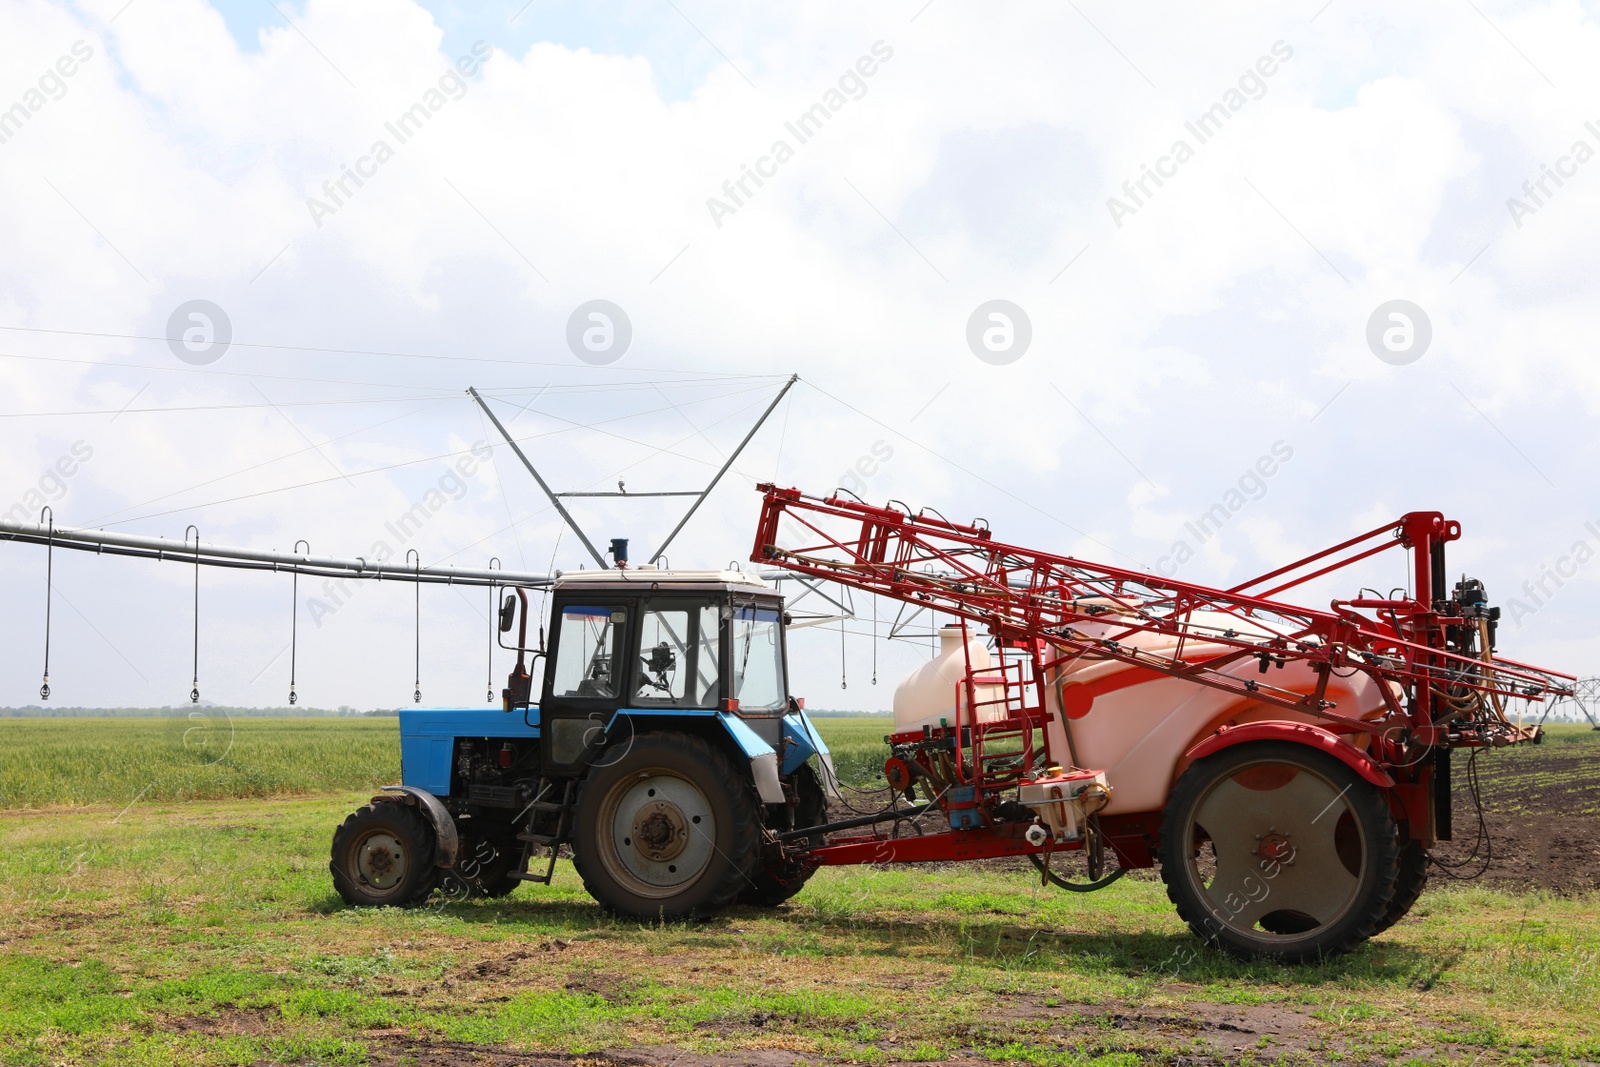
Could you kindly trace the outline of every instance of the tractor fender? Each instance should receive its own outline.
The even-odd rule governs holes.
[[[1194,761],[1241,743],[1267,740],[1296,742],[1318,749],[1340,760],[1375,786],[1389,790],[1395,786],[1394,780],[1365,753],[1326,729],[1306,723],[1273,720],[1256,722],[1234,727],[1224,726],[1189,749],[1185,754],[1187,760]]]
[[[414,799],[435,830],[438,842],[438,855],[437,866],[449,869],[455,865],[460,850],[459,837],[453,818],[433,794],[414,786],[399,785],[382,787],[386,793],[401,793]],[[401,801],[399,797],[383,798],[395,802]]]
[[[792,774],[815,754],[821,767],[822,784],[826,795],[834,799],[842,799],[837,776],[830,750],[803,710],[794,710],[783,717],[782,735],[785,752],[781,769],[785,775]]]
[[[763,804],[782,804],[786,800],[780,779],[778,754],[776,750],[753,730],[736,714],[708,709],[645,709],[627,708],[619,711],[606,726],[607,731],[621,719],[648,718],[660,723],[674,719],[715,720],[735,747],[749,762],[752,780]]]
[[[765,804],[781,804],[785,802],[785,797],[779,777],[779,764],[776,750],[752,730],[744,721],[734,714],[723,712],[717,716],[733,741],[749,759],[753,779],[761,800]]]

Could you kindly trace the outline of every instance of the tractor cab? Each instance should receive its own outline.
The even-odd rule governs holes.
[[[594,759],[603,748],[635,734],[645,722],[687,719],[733,718],[776,752],[782,741],[784,716],[800,707],[788,695],[782,596],[761,578],[738,571],[671,571],[642,568],[571,572],[558,578],[551,596],[547,650],[528,650],[524,638],[518,648],[546,658],[538,706],[530,704],[532,687],[520,660],[505,693],[506,711],[522,711],[540,724],[543,772],[555,776],[570,775]],[[503,627],[511,614],[502,612]]]
[[[826,816],[825,788],[835,781],[828,750],[787,684],[783,596],[762,578],[738,571],[680,571],[622,567],[564,574],[549,589],[550,612],[530,645],[528,589],[514,588],[499,611],[501,635],[517,630],[516,659],[498,708],[401,709],[402,783],[352,815],[336,833],[330,863],[336,887],[348,903],[418,904],[441,886],[470,895],[503,896],[525,881],[549,883],[566,848],[590,894],[616,913],[641,919],[705,917],[734,902],[774,905],[796,893],[814,868],[799,861],[783,835],[822,824]],[[536,701],[533,675],[543,673]]]
[[[784,607],[781,595],[759,577],[739,571],[665,571],[621,568],[610,571],[578,571],[558,577],[550,602],[547,648],[528,648],[526,596],[523,592],[518,660],[503,695],[507,712],[520,712],[542,732],[541,770],[553,777],[577,774],[608,745],[637,732],[644,720],[733,718],[777,753],[785,717],[801,707],[790,698],[784,643]],[[524,654],[545,660],[537,704]],[[501,613],[501,629],[509,630],[519,606],[510,594]]]

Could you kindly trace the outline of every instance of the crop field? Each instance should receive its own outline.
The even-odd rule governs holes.
[[[1353,955],[1314,966],[1245,965],[1200,947],[1176,918],[1157,877],[1139,873],[1088,897],[1041,887],[1029,868],[1008,864],[823,869],[790,904],[773,910],[739,908],[701,925],[640,925],[605,917],[563,860],[553,887],[525,886],[504,900],[432,904],[412,911],[345,909],[328,882],[327,845],[336,822],[398,772],[394,719],[236,719],[231,726],[197,720],[0,720],[0,1064],[75,1064],[624,1065],[961,1064],[1600,1063],[1600,861],[1593,835],[1600,792],[1600,732],[1562,727],[1542,747],[1483,756],[1478,775],[1496,845],[1487,883],[1436,881],[1407,919]],[[820,719],[847,776],[869,785],[884,723]],[[1477,819],[1459,773],[1454,859],[1466,858]]]
[[[400,780],[398,722],[394,717],[280,718],[235,716],[203,709],[166,718],[0,718],[0,809],[94,804],[121,805],[131,802],[286,796],[368,789]],[[833,751],[841,778],[848,784],[867,785],[881,771],[887,718],[826,718],[817,720]]]

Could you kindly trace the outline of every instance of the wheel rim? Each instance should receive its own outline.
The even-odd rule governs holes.
[[[1343,919],[1360,898],[1372,850],[1349,794],[1351,785],[1339,786],[1308,766],[1282,760],[1263,760],[1234,769],[1211,783],[1196,800],[1187,829],[1191,846],[1187,872],[1216,921],[1248,939],[1279,945],[1312,937]]]
[[[596,843],[601,860],[610,875],[632,894],[659,900],[677,895],[700,877],[710,865],[715,854],[716,822],[710,801],[698,785],[663,770],[649,770],[620,782],[607,794],[596,819],[601,839]]]
[[[370,889],[379,893],[391,892],[404,881],[409,866],[406,848],[398,836],[387,830],[378,829],[370,832],[360,838],[354,848],[354,867],[360,881]]]

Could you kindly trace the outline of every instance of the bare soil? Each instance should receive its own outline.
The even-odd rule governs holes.
[[[1181,1067],[1220,1067],[1244,1063],[1269,1064],[1288,1057],[1297,1062],[1327,1058],[1350,1064],[1387,1063],[1388,1059],[1368,1056],[1337,1038],[1328,1038],[1324,1027],[1307,1013],[1266,1005],[1224,1005],[1194,1002],[1168,1010],[1132,1006],[1048,1005],[1033,998],[1011,999],[1001,1013],[1008,1019],[1050,1020],[1049,1032],[1068,1046],[1080,1047],[1088,1058],[1113,1049],[1107,1031],[1134,1031],[1157,1038],[1163,1046],[1186,1050],[1172,1061]],[[831,1059],[782,1047],[746,1047],[724,1053],[697,1053],[670,1045],[573,1054],[554,1052],[517,1052],[498,1047],[375,1032],[374,1067],[690,1067],[790,1067],[794,1065],[834,1063]],[[994,1060],[970,1048],[937,1062],[958,1067],[992,1067]],[[746,1042],[772,1020],[756,1016],[742,1026],[722,1029],[717,1036]],[[1409,1050],[1413,1056],[1454,1058],[1458,1050],[1446,1043]],[[889,1067],[904,1062],[894,1058],[892,1043],[884,1043]]]
[[[1443,864],[1462,864],[1454,873],[1467,874],[1481,871],[1481,881],[1498,888],[1516,890],[1541,889],[1562,894],[1576,894],[1600,890],[1600,794],[1600,762],[1590,753],[1544,756],[1535,763],[1505,761],[1492,752],[1480,757],[1478,773],[1488,842],[1481,845],[1477,810],[1461,766],[1453,777],[1454,840],[1441,843],[1434,855]],[[1448,874],[1436,865],[1430,879],[1441,883]]]

